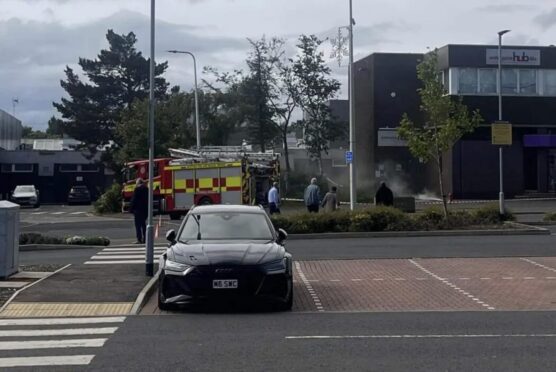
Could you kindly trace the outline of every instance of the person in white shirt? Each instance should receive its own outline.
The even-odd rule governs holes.
[[[269,211],[270,215],[275,214],[280,214],[280,199],[278,187],[278,182],[274,182],[272,187],[269,191],[268,193],[268,197]]]

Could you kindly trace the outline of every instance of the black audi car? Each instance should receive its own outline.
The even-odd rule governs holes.
[[[184,219],[177,233],[172,230],[166,234],[171,246],[160,258],[160,267],[158,307],[163,310],[169,310],[178,304],[225,299],[258,299],[268,301],[281,310],[288,310],[292,308],[293,292],[292,256],[285,249],[283,244],[288,235],[282,229],[276,231],[264,210],[260,207],[220,205],[194,207]]]

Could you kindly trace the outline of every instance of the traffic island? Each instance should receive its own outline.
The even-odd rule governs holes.
[[[144,273],[137,265],[107,265],[102,267],[86,265],[69,265],[62,270],[45,279],[21,291],[1,310],[0,317],[56,317],[79,316],[104,316],[129,315],[137,296],[142,290],[150,279]]]

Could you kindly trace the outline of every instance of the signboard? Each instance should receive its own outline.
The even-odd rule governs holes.
[[[502,49],[501,53],[502,55],[502,65],[527,66],[539,66],[541,59],[540,50],[522,49]],[[486,49],[486,64],[491,65],[498,65],[498,49]]]
[[[379,147],[407,147],[407,142],[399,137],[398,133],[396,128],[378,128],[378,139],[377,143]]]
[[[346,164],[350,164],[353,163],[353,152],[349,151],[347,151],[346,150],[345,155]]]
[[[512,125],[508,122],[496,122],[491,125],[492,143],[494,145],[512,145]]]

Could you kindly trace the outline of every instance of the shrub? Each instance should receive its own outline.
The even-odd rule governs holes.
[[[546,213],[546,214],[543,219],[543,220],[548,222],[552,222],[556,221],[556,212],[551,212],[553,213]]]
[[[94,208],[96,212],[101,214],[106,213],[116,213],[121,212],[122,204],[122,189],[120,185],[115,182],[105,193],[101,195],[99,199],[94,203]]]
[[[504,215],[500,215],[499,211],[499,207],[495,204],[491,204],[477,209],[472,212],[472,214],[476,219],[476,224],[483,224],[487,225],[490,224],[498,224],[505,221],[514,221],[515,217],[510,211],[506,210]]]
[[[103,246],[107,246],[110,244],[110,240],[108,238],[104,237],[91,237],[73,236],[75,237],[70,237],[65,239],[65,244],[72,245],[82,245]]]
[[[38,233],[22,233],[19,237],[19,245],[36,244],[64,244],[64,240],[62,238],[46,236]]]
[[[410,220],[411,219],[398,209],[390,207],[379,206],[375,208],[362,211],[353,212],[351,219],[350,231],[358,232],[371,231],[389,231],[396,230],[396,226],[399,226],[400,224],[407,225]]]
[[[421,213],[417,214],[414,218],[414,220],[419,228],[423,230],[428,230],[439,229],[439,226],[443,224],[444,220],[444,216],[443,212],[440,208],[436,207],[431,207],[426,209]]]

